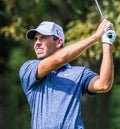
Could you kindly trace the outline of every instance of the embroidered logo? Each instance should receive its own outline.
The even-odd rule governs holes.
[[[57,29],[56,32],[59,37],[60,35],[61,34],[59,29]]]

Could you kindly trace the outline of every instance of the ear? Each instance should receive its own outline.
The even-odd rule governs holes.
[[[56,45],[57,48],[61,48],[63,44],[63,43],[62,39],[58,39]]]

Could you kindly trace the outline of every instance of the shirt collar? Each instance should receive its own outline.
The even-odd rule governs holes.
[[[68,63],[67,63],[62,67],[71,68],[71,65]]]

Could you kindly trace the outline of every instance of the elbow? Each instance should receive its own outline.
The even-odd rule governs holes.
[[[102,83],[98,83],[101,85],[99,85],[100,89],[100,92],[109,92],[111,89],[113,84],[114,78],[112,77],[113,78],[106,79],[100,82]]]
[[[111,78],[110,80],[109,78],[109,82],[108,80],[104,86],[104,92],[107,92],[111,90],[113,83],[113,78]]]
[[[105,92],[103,93],[108,92],[111,90],[113,84],[111,83],[107,83],[109,84],[105,84],[101,86],[100,85],[99,92]]]
[[[112,86],[112,84],[110,85],[106,85],[102,87],[101,91],[103,92],[107,92],[111,90]]]
[[[112,79],[108,79],[102,80],[98,77],[96,78],[94,78],[98,80],[94,82],[93,86],[89,86],[92,87],[94,88],[92,89],[91,87],[92,91],[92,92],[99,93],[104,93],[110,91],[112,87],[113,83],[113,77]]]

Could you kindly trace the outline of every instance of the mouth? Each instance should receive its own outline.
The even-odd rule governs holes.
[[[36,53],[39,54],[43,53],[43,48],[36,48]]]

